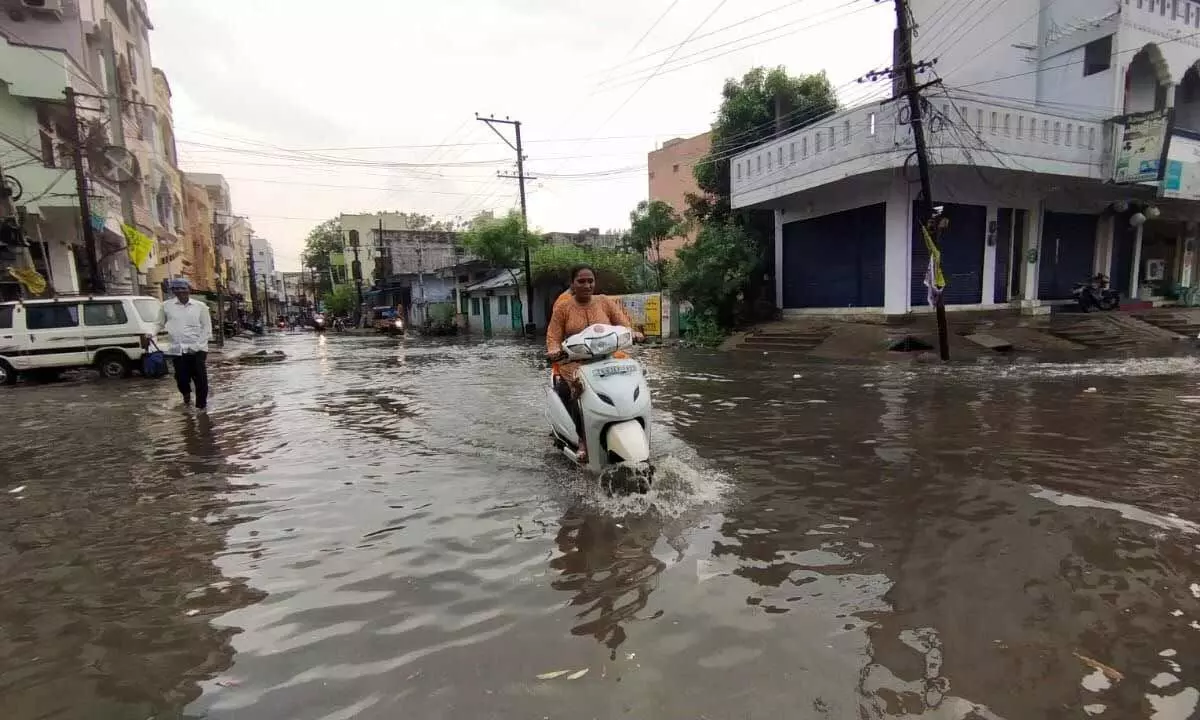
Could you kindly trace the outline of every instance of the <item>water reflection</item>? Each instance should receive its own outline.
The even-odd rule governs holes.
[[[25,490],[7,495],[0,525],[0,692],[6,718],[83,717],[132,717],[173,716],[200,694],[199,682],[231,664],[233,629],[214,630],[209,619],[262,598],[262,593],[222,577],[212,562],[225,544],[222,516],[228,506],[220,494],[229,488],[213,420],[206,418],[159,412],[155,387],[134,387],[131,404],[123,394],[129,388],[66,385],[38,388],[38,413],[24,415],[18,431],[0,438],[0,454],[7,458],[5,482]],[[236,448],[236,434],[222,440]]]
[[[575,508],[563,515],[555,541],[559,555],[550,560],[549,567],[561,574],[550,584],[554,589],[572,593],[570,604],[576,611],[576,624],[570,629],[573,635],[593,637],[610,650],[610,659],[616,659],[616,651],[627,638],[626,626],[631,622],[662,617],[661,609],[643,617],[639,615],[647,607],[650,595],[657,587],[658,576],[666,567],[666,563],[655,557],[653,551],[661,532],[661,523],[650,516],[635,516],[619,519],[595,514],[595,510]]]

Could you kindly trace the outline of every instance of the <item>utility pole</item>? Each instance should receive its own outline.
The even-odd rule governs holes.
[[[124,128],[122,99],[120,95],[120,87],[113,29],[110,20],[101,20],[102,51],[107,77],[112,79],[112,86],[109,90],[110,116],[114,144],[122,148],[127,148]],[[120,189],[122,212],[122,222],[132,228],[137,228],[133,202],[133,184],[140,181],[137,177],[129,181],[120,183]],[[139,292],[138,269],[129,256],[131,291],[135,296]]]
[[[902,73],[903,83],[901,91],[907,98],[914,141],[921,187],[921,192],[918,198],[918,209],[920,225],[932,241],[931,252],[931,267],[929,275],[930,293],[933,298],[937,322],[940,356],[943,361],[949,361],[948,330],[943,292],[944,288],[936,285],[941,274],[937,243],[942,225],[935,217],[928,155],[922,113],[922,98],[916,80],[916,73],[929,67],[931,63],[914,64],[912,53],[912,28],[910,24],[910,12],[907,0],[894,0],[897,22],[898,67],[893,70]]]
[[[90,292],[94,294],[104,294],[106,289],[100,269],[96,235],[92,224],[89,193],[84,167],[82,141],[79,134],[79,123],[76,93],[72,87],[67,87],[64,91],[68,108],[71,137],[72,158],[81,218],[83,239],[88,260]]]
[[[419,298],[419,319],[423,327],[425,322],[428,318],[427,315],[425,293],[423,278],[423,244],[422,235],[417,235],[417,263]]]
[[[217,321],[218,327],[217,331],[218,347],[224,347],[224,302],[223,287],[224,283],[222,270],[223,262],[220,251],[220,244],[216,231],[220,227],[218,223],[218,215],[214,210],[213,221],[211,226],[216,257],[214,269],[217,300]],[[221,236],[226,236],[230,230],[225,229]]]
[[[251,305],[254,309],[256,314],[262,314],[262,309],[257,298],[257,283],[252,237],[247,254],[248,264],[248,281]],[[265,313],[263,317],[265,321]]]
[[[486,124],[507,144],[517,153],[517,175],[496,173],[498,177],[518,179],[521,211],[525,231],[524,254],[524,270],[526,290],[527,322],[525,329],[526,335],[532,336],[536,330],[533,318],[533,289],[530,252],[528,237],[528,223],[525,184],[526,179],[537,179],[524,175],[524,160],[521,131],[521,122],[507,118],[481,117],[476,112],[476,118]],[[497,124],[513,125],[515,133],[515,144],[509,141],[495,126]]]
[[[359,323],[357,321],[362,315],[363,298],[362,281],[362,266],[359,258],[360,236],[359,231],[352,229],[348,232],[349,238],[349,243],[353,251],[354,258],[352,262],[352,276],[355,282],[357,297],[357,308],[355,313],[356,327]]]

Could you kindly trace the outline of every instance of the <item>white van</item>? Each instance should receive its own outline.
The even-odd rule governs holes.
[[[19,374],[51,380],[65,369],[95,367],[104,378],[127,377],[144,354],[142,340],[145,335],[154,335],[162,304],[158,299],[148,296],[90,296],[38,299],[0,303],[0,385],[15,384]]]

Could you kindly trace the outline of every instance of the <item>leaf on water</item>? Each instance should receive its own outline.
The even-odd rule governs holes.
[[[589,672],[589,668],[584,668],[568,676],[567,680],[576,680],[584,676]]]
[[[22,492],[26,489],[26,485],[22,485],[15,488],[10,489],[8,492],[11,494],[17,494]]]
[[[571,671],[569,669],[565,670],[560,670],[543,673],[536,676],[537,679],[542,680],[549,680],[557,678],[567,674]]]
[[[1073,655],[1090,667],[1101,672],[1110,680],[1114,682],[1119,682],[1124,679],[1124,675],[1119,671],[1092,658],[1082,655],[1075,651]]]

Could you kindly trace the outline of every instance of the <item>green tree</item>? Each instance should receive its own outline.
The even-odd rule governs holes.
[[[769,70],[758,66],[745,74],[741,80],[727,79],[722,89],[722,101],[712,128],[710,153],[693,167],[693,173],[701,190],[717,203],[713,209],[722,214],[728,213],[730,190],[730,160],[732,155],[776,136],[818,122],[838,110],[836,94],[824,72],[791,76],[780,66]]]
[[[721,328],[728,328],[735,322],[738,302],[742,299],[748,278],[757,272],[762,262],[745,230],[731,219],[722,224],[711,222],[701,225],[696,240],[678,251],[676,262],[671,266],[670,286],[676,298],[692,302],[700,320],[715,324]]]
[[[342,227],[339,219],[335,218],[323,222],[312,229],[305,240],[305,247],[301,257],[304,267],[317,269],[322,294],[326,294],[331,290],[330,261],[330,255],[334,253],[343,252],[344,247],[343,242]]]
[[[560,292],[570,286],[570,272],[573,267],[583,264],[589,265],[595,270],[598,291],[607,294],[620,294],[640,291],[646,289],[642,270],[646,267],[644,258],[635,254],[571,245],[544,245],[537,248],[532,256],[531,263],[534,281],[540,286],[550,286]]]
[[[339,286],[328,295],[324,301],[324,305],[327,312],[333,315],[342,315],[347,316],[352,314],[355,308],[356,302],[356,290],[347,284]]]
[[[632,250],[649,258],[657,277],[658,291],[663,289],[666,264],[662,254],[662,243],[666,240],[684,235],[683,219],[669,204],[660,200],[640,201],[635,210],[630,213],[631,227],[626,239],[626,246]]]
[[[535,248],[540,244],[540,236],[529,231],[522,216],[517,211],[512,211],[503,218],[478,222],[469,230],[462,235],[462,244],[466,250],[495,269],[502,269],[508,271],[514,282],[519,285],[516,270],[523,262],[526,247]]]
[[[756,66],[739,79],[727,79],[722,89],[722,101],[712,128],[710,153],[692,168],[701,194],[689,194],[687,218],[699,228],[698,240],[686,252],[680,250],[669,284],[678,296],[691,300],[700,316],[726,330],[737,322],[739,303],[745,310],[765,301],[769,292],[774,259],[773,246],[774,226],[772,212],[761,210],[731,210],[731,156],[779,135],[820,121],[838,110],[837,97],[824,72],[790,76],[782,66],[771,69]]]

